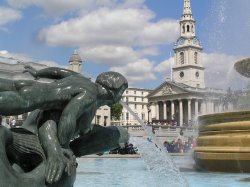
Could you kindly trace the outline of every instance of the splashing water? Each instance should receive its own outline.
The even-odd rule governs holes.
[[[141,125],[149,137],[151,141],[148,141],[142,138],[132,137],[130,138],[130,142],[134,144],[138,149],[142,158],[147,166],[148,169],[152,171],[152,173],[157,181],[157,186],[161,187],[162,186],[167,187],[165,186],[173,187],[171,186],[182,187],[187,187],[188,185],[187,181],[185,179],[181,174],[168,154],[166,150],[163,146],[157,139],[150,129],[145,124],[131,109],[129,106],[122,102],[120,102],[131,114]],[[164,181],[161,180],[157,180],[158,177],[162,178],[164,175],[165,179]],[[167,180],[167,185],[166,183]]]

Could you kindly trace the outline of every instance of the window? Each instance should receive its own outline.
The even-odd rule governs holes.
[[[128,92],[130,91],[126,90],[126,94],[130,93]]]
[[[135,104],[135,109],[137,109],[137,104]]]
[[[136,94],[136,91],[134,91],[134,94]]]
[[[194,63],[197,64],[198,62],[198,53],[196,51],[194,54]]]
[[[185,26],[183,25],[182,29],[182,33],[185,33]]]
[[[129,113],[127,111],[126,116],[126,120],[129,120]]]
[[[187,32],[190,32],[190,27],[191,26],[187,25]]]
[[[144,93],[142,90],[141,94],[143,95]]]
[[[144,105],[142,105],[142,109],[144,109]]]
[[[184,64],[184,52],[181,52],[180,55],[180,63],[183,64]]]
[[[144,98],[142,98],[142,103],[144,100]]]
[[[136,97],[134,97],[134,101],[136,101]]]
[[[128,97],[126,97],[126,102],[128,102]]]

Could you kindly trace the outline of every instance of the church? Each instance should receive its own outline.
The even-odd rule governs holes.
[[[205,84],[205,69],[202,63],[202,51],[203,49],[200,41],[196,35],[196,23],[192,13],[190,0],[184,0],[183,14],[179,22],[180,28],[180,35],[173,48],[174,54],[174,63],[172,70],[171,80],[167,80],[147,95],[149,108],[149,122],[161,122],[176,121],[178,126],[183,126],[183,124],[187,124],[193,122],[198,115],[224,111],[223,110],[223,106],[220,100],[221,96],[226,92],[222,90],[207,88]]]

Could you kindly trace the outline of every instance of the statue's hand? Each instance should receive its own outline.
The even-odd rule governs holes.
[[[65,168],[67,163],[63,155],[64,154],[56,154],[54,155],[48,155],[47,161],[46,172],[46,181],[51,184],[52,183],[56,182],[60,179]]]
[[[76,169],[76,168],[78,165],[76,161],[76,157],[75,156],[71,150],[72,149],[62,149],[65,157],[67,158],[67,164],[65,170],[66,174],[67,173],[70,177]]]
[[[30,73],[36,80],[39,79],[38,75],[37,74],[37,70],[31,66],[29,65],[24,66],[25,70],[22,72],[25,73],[27,72]]]
[[[77,168],[76,158],[71,150],[67,149],[62,149],[62,150],[57,152],[57,154],[53,155],[48,155],[48,160],[46,170],[46,181],[51,184],[52,183],[57,182],[61,177],[64,171],[70,176],[75,170],[76,166]],[[58,153],[59,152],[61,153]]]

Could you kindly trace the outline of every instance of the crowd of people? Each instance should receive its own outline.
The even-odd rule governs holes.
[[[179,137],[175,140],[168,140],[164,142],[164,146],[169,153],[186,153],[193,149],[196,145],[196,141],[194,137],[192,135],[190,138],[189,136],[187,140],[183,140],[185,139]]]
[[[135,146],[131,143],[127,143],[124,148],[118,148],[110,151],[109,154],[137,154],[138,149],[136,148],[138,147],[133,147]]]
[[[16,121],[15,117],[10,117],[8,121],[8,123],[5,119],[3,122],[3,118],[4,117],[0,116],[0,121],[1,121],[0,125],[4,126],[8,128],[12,128],[16,127]]]

